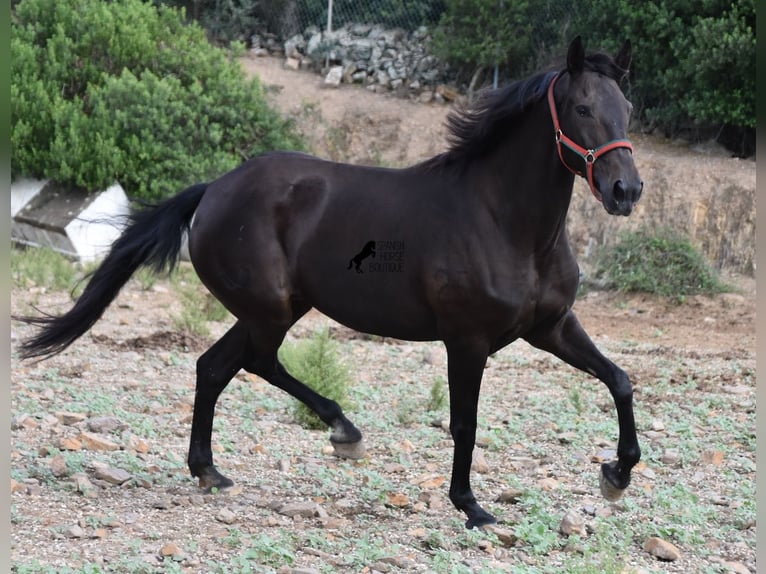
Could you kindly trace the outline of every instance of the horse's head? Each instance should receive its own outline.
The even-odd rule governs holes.
[[[614,59],[601,53],[586,57],[579,35],[570,45],[567,57],[567,68],[554,79],[549,90],[549,97],[560,158],[566,167],[587,179],[592,192],[602,203],[607,212],[614,215],[629,215],[640,197],[643,185],[633,160],[631,143],[627,140],[627,130],[632,107],[617,84],[627,72],[631,58],[631,46],[627,40]]]

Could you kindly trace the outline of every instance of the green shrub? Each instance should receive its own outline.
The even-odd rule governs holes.
[[[600,279],[608,286],[624,292],[646,292],[683,301],[688,295],[717,293],[727,290],[714,269],[691,243],[689,239],[669,229],[652,230],[643,229],[622,234],[617,242],[600,250],[595,259],[595,276]]]
[[[98,190],[118,180],[131,196],[153,200],[172,194],[191,184],[218,176],[254,154],[271,149],[300,148],[302,144],[289,125],[267,106],[259,81],[246,79],[241,67],[225,51],[209,44],[202,29],[196,24],[186,25],[181,12],[136,0],[20,0],[12,14],[11,54],[12,160],[13,174],[49,178],[65,184]]]
[[[756,67],[755,0],[732,2],[728,0],[663,0],[656,2],[638,3],[625,0],[590,0],[588,9],[578,9],[572,28],[586,36],[589,45],[615,51],[626,37],[633,43],[633,63],[628,93],[635,106],[637,119],[650,128],[658,128],[668,135],[688,134],[692,130],[736,128],[745,139],[755,130],[755,73]],[[739,153],[747,154],[748,149],[736,149]]]
[[[181,312],[173,316],[174,326],[179,330],[194,336],[206,337],[210,336],[210,330],[207,323],[211,321],[222,322],[231,316],[222,303],[212,295],[202,283],[191,265],[182,264],[174,271],[170,277],[171,284],[181,303]]]
[[[50,248],[45,247],[41,248],[16,248],[11,250],[11,278],[14,286],[23,289],[27,289],[31,287],[42,287],[56,291],[72,289],[78,279],[82,277],[83,272],[77,263]]]
[[[530,6],[527,0],[505,0],[501,7],[497,0],[448,0],[446,12],[442,16],[433,34],[433,48],[437,55],[458,69],[469,70],[497,65],[503,65],[510,76],[522,74],[527,68],[533,32],[529,19]]]
[[[279,356],[286,370],[293,376],[321,395],[336,402],[344,409],[351,407],[348,392],[350,385],[350,375],[348,367],[343,363],[338,354],[337,344],[331,337],[327,328],[318,331],[308,340],[295,343],[286,343],[280,349]],[[302,403],[296,400],[294,410],[295,421],[307,428],[322,429],[327,426],[317,415]]]

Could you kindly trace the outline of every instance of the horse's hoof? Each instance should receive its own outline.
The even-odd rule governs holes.
[[[472,528],[482,529],[496,525],[497,521],[495,517],[486,512],[482,511],[482,512],[470,518],[466,521],[465,526],[468,529],[474,529]]]
[[[612,484],[606,476],[605,477],[603,467],[599,475],[599,481],[600,491],[603,497],[610,502],[614,502],[618,500],[623,496],[625,489],[619,488]]]
[[[219,472],[213,467],[207,469],[199,475],[198,480],[199,488],[209,494],[210,493],[225,491],[234,487],[234,482]]]
[[[366,448],[362,439],[354,443],[343,442],[336,442],[331,440],[331,443],[334,448],[333,455],[338,457],[356,460],[363,459],[366,455]]]

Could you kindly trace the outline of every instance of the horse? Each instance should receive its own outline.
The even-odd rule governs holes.
[[[206,288],[236,317],[236,323],[196,361],[196,388],[187,464],[202,489],[225,489],[235,484],[215,467],[210,444],[216,400],[235,374],[244,368],[307,404],[328,426],[336,455],[356,458],[365,455],[362,434],[337,405],[296,379],[280,363],[277,352],[288,330],[312,308],[352,329],[369,334],[412,341],[442,341],[446,349],[451,437],[454,447],[448,498],[467,517],[466,528],[488,526],[497,520],[479,504],[470,486],[470,472],[477,425],[477,407],[483,371],[489,356],[519,338],[604,382],[614,400],[619,431],[616,459],[601,464],[600,491],[607,500],[617,500],[629,485],[631,470],[640,459],[630,377],[597,349],[572,310],[579,282],[579,268],[567,237],[566,218],[576,175],[586,179],[594,197],[610,215],[629,216],[644,189],[626,136],[632,107],[618,86],[629,70],[632,48],[627,40],[614,57],[604,52],[586,53],[579,35],[567,46],[566,63],[558,70],[540,71],[498,89],[486,91],[472,104],[454,109],[446,118],[449,135],[446,151],[420,163],[398,169],[340,164],[301,153],[272,151],[250,159],[211,182],[193,185],[171,198],[135,211],[71,309],[62,315],[15,317],[38,328],[18,349],[22,359],[57,355],[92,327],[139,266],[162,272],[174,268],[185,233],[192,265]],[[348,255],[369,241],[400,246],[401,272],[347,273]]]

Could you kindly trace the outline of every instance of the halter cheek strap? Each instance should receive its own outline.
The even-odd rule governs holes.
[[[608,152],[618,148],[625,148],[633,152],[633,147],[628,139],[615,139],[593,149],[587,149],[580,145],[564,134],[560,127],[554,99],[554,86],[559,76],[558,73],[550,82],[548,90],[548,101],[555,132],[555,139],[559,156],[562,163],[568,170],[576,175],[586,178],[593,194],[600,202],[602,198],[596,188],[593,178],[593,167],[596,160]],[[580,157],[584,163],[584,169],[579,170],[572,167],[565,161],[563,154],[563,147],[567,148]]]

